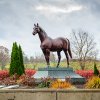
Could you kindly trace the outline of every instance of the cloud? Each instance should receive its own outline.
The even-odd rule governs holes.
[[[38,14],[36,15],[42,16],[51,21],[62,21],[66,19],[66,16],[68,16],[74,13],[77,13],[83,11],[85,8],[85,6],[77,4],[67,3],[63,4],[65,3],[59,3],[61,2],[55,3],[56,2],[52,3],[49,3],[45,2],[47,3],[41,2],[43,3],[38,3],[37,5],[33,7],[34,11]]]
[[[55,13],[53,14],[61,13],[65,13],[63,14],[70,13],[75,11],[79,11],[83,9],[83,7],[79,5],[75,6],[70,6],[66,8],[56,7],[58,6],[46,5],[39,5],[35,7],[35,9],[41,12],[42,12],[46,13],[44,12],[49,13]]]

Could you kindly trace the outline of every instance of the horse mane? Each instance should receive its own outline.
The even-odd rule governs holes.
[[[39,26],[40,30],[47,36],[47,34],[44,30],[44,29]]]

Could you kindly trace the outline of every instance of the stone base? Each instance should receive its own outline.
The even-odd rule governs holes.
[[[73,83],[85,83],[85,78],[77,74],[72,70],[74,69],[69,67],[69,68],[64,67],[60,68],[62,67],[56,68],[48,67],[50,68],[39,68],[35,75],[33,77],[36,79],[47,78],[48,77],[53,78],[60,79],[64,80],[62,79],[68,79],[66,78],[71,79],[69,80]]]

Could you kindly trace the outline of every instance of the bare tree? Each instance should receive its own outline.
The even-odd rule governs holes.
[[[44,55],[42,54],[38,55],[36,55],[34,59],[35,62],[46,62],[45,59]],[[51,62],[55,62],[55,58],[56,59],[54,54],[51,52],[50,55],[50,60]],[[32,58],[33,58],[33,57],[32,56]]]
[[[9,51],[6,47],[0,46],[0,59],[1,69],[3,70],[4,69],[6,64],[8,63],[9,59]]]
[[[34,68],[36,68],[38,63],[45,63],[46,62],[45,59],[44,55],[42,54],[38,55],[34,56],[36,57],[31,56],[30,59],[30,63],[33,64]],[[50,61],[54,63],[52,64],[55,64],[56,59],[54,54],[51,52],[50,57]]]
[[[82,70],[84,70],[86,61],[88,58],[92,58],[94,54],[95,56],[96,52],[95,48],[96,42],[95,44],[94,39],[92,35],[87,32],[81,30],[77,32],[73,31],[72,34],[72,50],[75,56],[79,61],[79,63],[81,67]]]
[[[30,60],[29,59],[26,55],[22,58],[24,59],[24,64],[28,64]]]
[[[34,58],[35,57],[31,56],[29,61],[31,62],[29,63],[34,63]]]

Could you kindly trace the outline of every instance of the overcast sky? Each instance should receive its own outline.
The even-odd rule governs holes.
[[[75,30],[82,29],[94,35],[94,38],[97,44],[97,47],[100,51],[100,0],[0,0],[0,45],[5,46],[6,46],[10,51],[12,47],[12,43],[16,41],[17,42],[21,45],[26,55],[31,56],[42,53],[41,52],[40,45],[40,41],[38,37],[38,35],[34,36],[32,34],[34,23],[36,23],[38,22],[41,27],[47,32],[47,34],[53,38],[60,37],[65,37],[70,38],[70,34],[72,31],[73,28]]]

